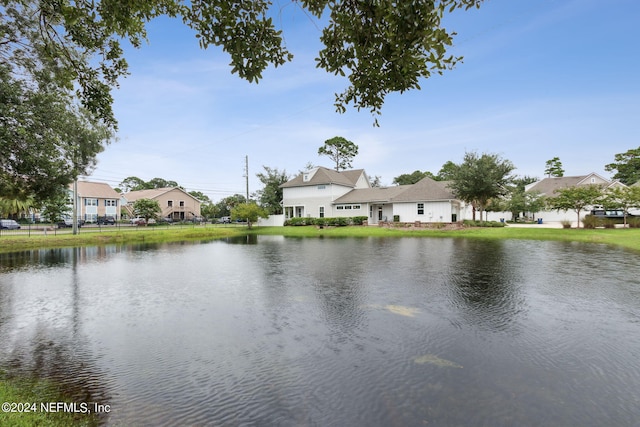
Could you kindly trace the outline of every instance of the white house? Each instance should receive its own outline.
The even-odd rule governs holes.
[[[595,173],[590,173],[586,175],[558,177],[548,177],[526,186],[525,191],[531,193],[536,193],[546,197],[552,197],[557,196],[557,190],[574,186],[591,185],[599,185],[606,189],[625,185],[616,180],[609,180]],[[546,210],[548,211],[532,212],[535,217],[541,219],[545,222],[552,222],[571,221],[575,227],[576,217],[575,211],[566,211]],[[501,218],[510,218],[511,214],[503,212],[488,212],[488,219],[497,221]],[[592,206],[587,209],[591,210]]]
[[[359,206],[350,206],[348,215],[340,215],[346,211],[343,205],[340,211],[333,205],[336,199],[355,189],[366,189],[371,188],[368,178],[363,169],[338,172],[334,170],[322,167],[316,167],[299,175],[293,179],[281,185],[283,192],[283,207],[285,218],[302,217],[314,217],[363,216],[368,213]]]
[[[371,187],[366,173],[362,170],[344,171],[340,172],[322,167],[318,167],[301,174],[281,186],[283,190],[283,205],[286,218],[301,217],[342,217],[367,216],[369,224],[376,224],[382,221],[419,222],[456,222],[461,220],[462,203],[453,196],[446,183],[426,178],[413,185],[386,187]]]

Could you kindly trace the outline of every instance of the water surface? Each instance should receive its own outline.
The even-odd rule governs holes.
[[[26,373],[54,379],[76,400],[109,404],[112,410],[102,418],[106,425],[131,425],[428,426],[637,426],[640,418],[640,256],[605,246],[555,242],[502,241],[498,242],[455,239],[302,239],[254,237],[201,243],[46,250],[0,255],[0,367],[12,373]]]

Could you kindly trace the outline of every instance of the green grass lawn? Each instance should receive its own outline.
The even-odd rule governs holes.
[[[53,384],[45,380],[36,380],[25,378],[7,378],[4,373],[0,370],[0,403],[2,407],[0,411],[0,425],[16,427],[44,426],[49,427],[88,426],[96,426],[100,424],[97,414],[88,412],[94,407],[85,402],[87,411],[83,411],[82,402],[73,402],[60,395]],[[69,406],[65,412],[64,406],[60,402],[66,402]],[[75,408],[69,405],[75,403]]]
[[[206,226],[198,225],[199,226],[141,227],[107,227],[91,229],[83,228],[79,234],[49,232],[45,235],[41,233],[0,234],[0,253],[43,248],[87,246],[119,244],[155,243],[177,241],[199,240],[221,238],[246,233],[246,227],[240,226],[222,226],[210,225]]]
[[[246,234],[279,235],[293,237],[426,237],[444,237],[486,239],[514,239],[570,241],[607,244],[622,247],[640,252],[640,228],[594,229],[526,228],[507,227],[485,228],[466,228],[458,230],[384,228],[369,226],[330,227],[320,228],[313,226],[279,227],[254,227],[248,230],[246,226],[234,226],[200,225],[181,227],[140,227],[131,229],[127,227],[92,231],[84,230],[78,235],[66,234],[30,235],[0,235],[0,252],[6,252],[53,247],[63,247],[118,244],[155,243],[177,241],[214,239]]]
[[[440,238],[445,237],[487,239],[551,240],[556,241],[570,241],[592,243],[599,243],[622,247],[640,252],[640,229],[571,229],[549,228],[513,228],[507,227],[485,228],[467,228],[459,230],[409,229],[401,229],[365,226],[326,228],[320,229],[313,226],[301,226],[299,227],[265,227],[257,228],[251,233],[262,234],[281,235],[295,237],[312,237],[323,236],[346,237],[423,237]]]

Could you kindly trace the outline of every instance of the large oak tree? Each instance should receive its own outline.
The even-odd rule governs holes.
[[[490,199],[508,194],[510,182],[514,179],[510,174],[515,168],[511,161],[506,160],[495,154],[479,154],[475,152],[466,152],[462,163],[453,168],[449,164],[449,170],[450,187],[457,197],[480,210],[480,217],[482,221],[482,213]]]
[[[137,48],[146,39],[146,24],[157,17],[168,16],[182,20],[185,25],[195,30],[199,45],[203,48],[218,46],[229,56],[231,72],[251,82],[261,80],[263,71],[270,65],[279,66],[294,58],[284,45],[282,32],[276,25],[281,21],[272,19],[283,5],[267,0],[154,0],[134,1],[112,0],[0,0],[0,56],[31,74],[38,71],[30,63],[30,58],[55,64],[55,77],[59,85],[69,88],[76,84],[79,97],[86,108],[110,125],[117,125],[112,109],[111,89],[117,86],[119,78],[128,73],[121,43],[126,39]],[[461,58],[450,55],[446,52],[453,43],[454,33],[443,28],[441,24],[445,15],[457,9],[479,7],[483,0],[392,1],[300,0],[292,3],[317,19],[316,25],[324,25],[320,38],[324,46],[317,55],[317,67],[348,79],[348,87],[340,94],[336,94],[336,109],[343,112],[349,104],[379,114],[387,94],[420,88],[419,80],[452,68]]]
[[[108,129],[83,109],[78,107],[67,93],[42,81],[40,85],[14,78],[8,65],[0,63],[0,197],[20,200],[32,196],[38,203],[56,195],[74,179],[79,175],[86,174],[96,162],[96,157],[110,139],[111,135]]]
[[[106,142],[92,134],[101,125],[112,131],[117,130],[117,121],[112,108],[112,91],[129,71],[121,43],[127,41],[137,48],[146,40],[146,25],[155,18],[165,16],[176,18],[195,31],[200,47],[219,47],[229,56],[231,72],[250,82],[259,82],[266,67],[282,65],[294,57],[284,44],[282,33],[273,17],[282,5],[265,0],[0,0],[0,64],[2,68],[3,100],[2,125],[8,129],[0,137],[4,156],[0,161],[0,178],[5,182],[16,181],[12,191],[47,193],[54,187],[67,184],[72,177],[82,173],[91,165]],[[316,66],[348,79],[346,90],[336,96],[336,110],[343,112],[349,106],[379,114],[387,94],[420,88],[419,80],[452,68],[461,59],[446,53],[453,42],[454,33],[440,26],[445,15],[461,8],[479,7],[482,0],[393,1],[301,0],[292,3],[317,19],[317,24],[324,26],[320,38],[324,46],[318,53]],[[34,152],[24,148],[43,141],[42,149]],[[75,109],[79,104],[87,114]],[[83,148],[78,141],[87,141]]]

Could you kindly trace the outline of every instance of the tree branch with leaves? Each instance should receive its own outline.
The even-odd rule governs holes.
[[[71,88],[77,83],[77,96],[86,108],[110,126],[117,127],[117,122],[113,112],[111,91],[129,71],[121,44],[125,39],[138,48],[147,38],[146,25],[152,20],[161,16],[179,19],[188,27],[194,30],[201,48],[218,47],[229,55],[231,72],[250,82],[260,81],[264,70],[271,65],[277,67],[294,59],[285,46],[282,31],[271,17],[280,5],[268,0],[156,0],[138,1],[106,0],[82,1],[58,0],[1,0],[0,5],[4,34],[0,35],[0,56],[13,61],[20,60],[20,66],[33,75],[37,70],[29,64],[29,59],[37,58],[40,63],[56,64],[53,75],[61,87]],[[318,54],[316,67],[348,79],[348,87],[336,97],[335,108],[343,113],[350,104],[358,110],[367,109],[379,116],[387,94],[420,88],[420,80],[453,68],[462,58],[447,54],[456,33],[442,27],[443,18],[457,9],[468,9],[481,6],[482,0],[392,1],[301,0],[293,4],[316,18],[318,23],[324,26],[320,39],[324,46]]]

